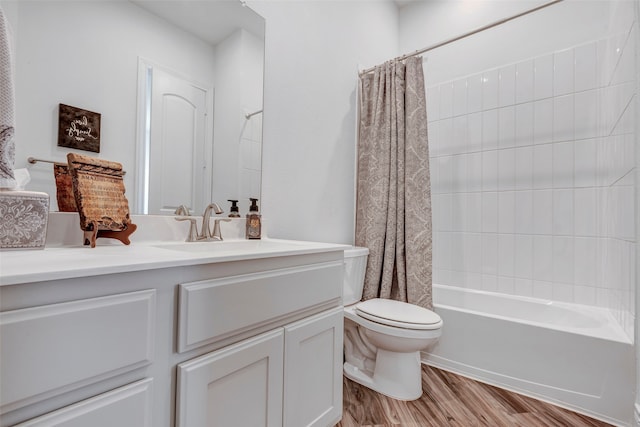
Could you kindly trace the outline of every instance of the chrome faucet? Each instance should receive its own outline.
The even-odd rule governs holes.
[[[210,203],[205,209],[203,215],[201,231],[199,237],[198,235],[198,240],[223,240],[220,238],[215,238],[214,234],[212,234],[209,224],[212,211],[216,214],[220,214],[224,212],[216,203]],[[214,220],[214,226],[216,223]]]
[[[224,218],[215,219],[214,222],[213,232],[211,231],[210,224],[211,213],[220,214],[224,212],[216,203],[211,203],[206,207],[202,217],[202,223],[200,231],[199,233],[197,229],[196,218],[190,216],[188,208],[184,205],[178,207],[175,212],[177,221],[190,221],[190,227],[188,236],[186,240],[188,242],[205,241],[221,241],[223,240],[220,227],[220,221],[231,221],[230,219]]]

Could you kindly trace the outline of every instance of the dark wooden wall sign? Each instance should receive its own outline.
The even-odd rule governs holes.
[[[71,148],[95,152],[100,152],[100,128],[101,114],[94,112],[63,104],[59,104],[59,119],[58,146]]]

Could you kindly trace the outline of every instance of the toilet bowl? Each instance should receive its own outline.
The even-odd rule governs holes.
[[[372,299],[361,302],[368,252],[367,248],[354,247],[345,251],[345,264],[343,296],[344,312],[344,352],[345,358],[344,373],[347,378],[387,396],[401,400],[413,400],[419,398],[422,394],[420,351],[435,343],[441,334],[442,320],[437,314],[425,308],[399,301],[384,299]]]

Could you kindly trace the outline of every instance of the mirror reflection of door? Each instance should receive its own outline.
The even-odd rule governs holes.
[[[143,179],[146,197],[146,204],[143,208],[144,213],[152,214],[173,215],[178,206],[185,205],[194,213],[201,213],[211,190],[211,139],[208,129],[208,121],[212,121],[212,115],[208,114],[207,107],[210,94],[209,89],[157,66],[147,65],[144,82],[147,94],[144,111],[146,136],[141,168],[146,171]]]

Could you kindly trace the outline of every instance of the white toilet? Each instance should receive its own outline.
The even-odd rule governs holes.
[[[345,356],[344,371],[345,376],[356,382],[387,396],[401,400],[413,400],[419,398],[422,394],[420,351],[437,341],[441,334],[442,320],[436,313],[415,305],[388,299],[372,299],[361,302],[368,252],[368,248],[354,247],[343,252],[345,265],[343,294],[344,314],[344,352]]]

